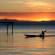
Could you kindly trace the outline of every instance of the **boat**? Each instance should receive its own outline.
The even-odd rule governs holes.
[[[35,37],[39,37],[43,39],[44,39],[45,35],[45,32],[47,31],[42,31],[41,34],[37,35],[31,34],[25,34],[26,38],[32,37],[30,38]]]
[[[34,35],[26,34],[26,36],[25,34],[26,38],[38,37],[42,37],[42,35],[36,35],[32,34]]]

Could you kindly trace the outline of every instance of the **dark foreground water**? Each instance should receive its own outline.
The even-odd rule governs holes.
[[[45,37],[45,39],[43,41],[40,37],[30,38],[25,38],[23,31],[24,32],[28,32],[28,30],[24,31],[25,30],[15,30],[19,32],[14,32],[12,37],[11,31],[10,33],[9,31],[8,35],[7,37],[7,33],[2,31],[0,33],[0,55],[55,55],[55,36],[50,36],[52,37],[48,36],[50,37]],[[33,31],[33,30],[32,29],[32,31]],[[21,34],[21,32],[22,32],[22,33]]]

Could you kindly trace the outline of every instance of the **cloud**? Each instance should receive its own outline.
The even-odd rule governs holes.
[[[0,0],[0,11],[1,11],[5,12],[3,11],[12,12],[55,12],[55,5],[54,7],[55,3],[55,0]]]

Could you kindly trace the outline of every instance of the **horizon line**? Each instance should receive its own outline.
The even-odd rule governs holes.
[[[14,19],[10,19],[4,18],[6,19],[0,19],[0,22],[2,20],[6,21],[4,20],[9,21],[13,21],[11,20],[16,21],[22,21],[33,22],[44,22],[55,21],[55,20],[46,20],[48,21],[41,20],[43,21],[35,20],[37,21],[31,20],[20,20]]]

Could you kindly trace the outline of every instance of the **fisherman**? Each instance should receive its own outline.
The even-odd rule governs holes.
[[[47,31],[42,31],[40,36],[43,40],[45,36],[45,32]]]

